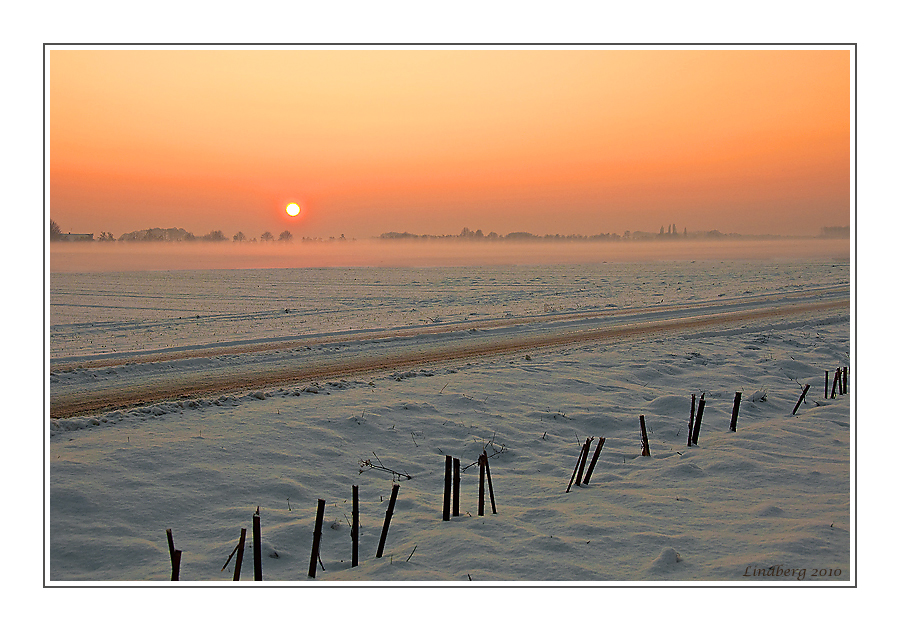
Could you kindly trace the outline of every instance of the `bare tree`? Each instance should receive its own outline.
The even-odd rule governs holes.
[[[293,235],[288,230],[284,230],[279,236],[279,241],[284,241],[288,242],[293,240]]]
[[[261,235],[261,236],[260,240],[265,242],[274,240],[274,237],[271,232],[267,231]]]

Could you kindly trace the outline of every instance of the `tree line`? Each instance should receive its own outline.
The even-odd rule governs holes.
[[[198,236],[182,228],[152,228],[122,234],[117,240],[111,232],[101,232],[96,240],[109,242],[113,241],[126,242],[223,242],[229,239],[222,230],[214,230],[202,236]],[[256,237],[248,238],[241,230],[233,235],[230,240],[234,242],[272,242],[276,241],[289,242],[293,240],[293,234],[285,229],[277,238],[269,231],[263,232],[257,241]],[[63,233],[60,226],[52,219],[49,226],[49,237],[51,241],[94,241],[94,234],[81,234]]]
[[[736,233],[723,233],[717,230],[689,232],[685,227],[680,234],[675,224],[669,224],[668,229],[661,227],[658,233],[638,231],[626,231],[621,235],[614,233],[601,233],[588,236],[577,234],[551,234],[539,235],[528,232],[512,232],[502,236],[495,232],[485,234],[481,229],[473,231],[466,227],[457,235],[421,235],[408,232],[385,232],[378,237],[383,240],[431,240],[458,239],[470,241],[526,241],[530,240],[551,241],[636,241],[666,239],[768,239],[791,238],[780,235],[744,235]],[[241,231],[228,238],[222,230],[214,230],[200,237],[182,228],[152,228],[125,233],[117,239],[109,232],[101,232],[97,241],[142,242],[225,242],[230,240],[236,243],[249,242],[290,242],[294,239],[291,231],[285,230],[276,237],[269,231],[263,232],[259,238],[249,238]],[[56,221],[50,220],[49,237],[51,241],[94,241],[94,234],[81,234],[63,233]],[[842,227],[822,227],[819,238],[850,238],[850,226]],[[302,242],[323,242],[323,238],[303,237]],[[344,234],[338,239],[330,236],[329,241],[346,241]]]
[[[473,231],[465,226],[458,235],[422,235],[405,232],[387,232],[380,235],[380,239],[458,239],[476,241],[526,241],[530,240],[553,241],[616,241],[639,240],[661,238],[689,238],[686,228],[681,236],[676,232],[674,223],[669,225],[668,233],[663,227],[658,234],[654,233],[637,231],[625,231],[623,235],[615,233],[600,233],[591,235],[573,234],[564,235],[559,233],[541,235],[519,231],[501,235],[493,231],[486,234],[480,229]],[[691,233],[692,238],[727,236],[717,231],[711,231],[707,233]]]
[[[481,229],[473,231],[465,227],[458,235],[432,235],[426,234],[422,235],[406,232],[390,232],[382,233],[379,238],[388,240],[393,239],[421,239],[425,240],[442,239],[459,239],[476,241],[480,240],[491,241],[516,240],[587,240],[591,241],[604,240],[618,241],[623,238],[614,233],[597,234],[589,236],[572,234],[568,235],[554,234],[538,235],[527,232],[512,232],[502,236],[493,231],[485,235]]]
[[[202,236],[197,236],[192,233],[181,228],[171,228],[167,229],[154,228],[122,234],[117,240],[128,242],[218,242],[232,241],[238,243],[245,242],[271,242],[276,241],[289,242],[293,240],[293,234],[287,230],[282,231],[277,238],[269,231],[262,232],[258,240],[256,237],[248,238],[243,231],[239,231],[230,238],[221,230],[214,230]]]
[[[527,232],[513,232],[503,235],[493,232],[486,234],[480,229],[473,231],[466,227],[457,235],[444,235],[416,234],[408,232],[386,232],[381,234],[379,238],[385,240],[456,240],[498,242],[503,241],[539,241],[550,242],[563,241],[567,242],[578,241],[633,241],[678,240],[757,239],[767,240],[774,239],[797,238],[789,236],[769,234],[757,235],[747,235],[736,233],[723,233],[718,230],[688,232],[684,227],[680,233],[674,223],[666,227],[662,225],[658,233],[641,231],[626,231],[621,235],[614,233],[601,233],[588,236],[579,234],[548,234],[540,235]],[[849,237],[849,227],[823,227],[819,238],[842,238]]]

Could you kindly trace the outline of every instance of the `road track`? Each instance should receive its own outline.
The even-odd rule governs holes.
[[[373,355],[336,353],[321,357],[281,361],[274,366],[233,367],[213,374],[198,372],[183,374],[174,379],[150,379],[55,393],[51,385],[50,398],[50,416],[57,419],[101,413],[107,411],[231,392],[248,391],[403,369],[429,364],[522,352],[542,348],[702,329],[839,309],[850,309],[850,299],[832,299],[665,319],[666,310],[650,308],[644,312],[658,312],[661,317],[651,321],[567,330],[536,331],[522,335],[495,335],[491,339],[453,340],[441,344],[401,345]],[[78,363],[81,368],[96,368],[146,362],[154,363],[189,358],[268,352],[310,345],[311,340],[301,342],[237,346],[228,348],[209,348],[136,358],[101,359]],[[329,344],[343,339],[355,342],[379,339],[377,334],[366,337],[358,335],[341,338],[329,338]],[[393,340],[416,336],[395,333],[389,337]],[[67,369],[71,366],[53,366],[53,370]],[[556,321],[579,319],[563,317]],[[430,329],[429,334],[443,332]]]

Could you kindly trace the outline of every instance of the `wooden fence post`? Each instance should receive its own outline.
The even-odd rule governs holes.
[[[651,456],[646,428],[644,415],[640,415],[640,423],[642,439],[642,456],[649,457]]]
[[[697,415],[694,423],[692,439],[693,446],[698,444],[699,436],[703,413],[705,406],[705,393],[702,393],[698,404]]]
[[[835,373],[833,381],[831,393],[831,397],[829,398],[835,398],[836,391],[839,381],[839,376],[840,370],[839,370],[835,372]]]
[[[579,453],[578,461],[577,461],[571,477],[569,483],[565,492],[568,493],[575,478],[578,470],[581,464],[586,457],[584,446],[582,446]]]
[[[241,532],[237,552],[233,577],[233,581],[240,581],[240,575],[242,566],[242,562],[245,545],[246,532],[246,528],[241,528]]]
[[[170,554],[170,562],[172,569],[170,580],[177,580],[176,563],[176,552],[174,544],[173,536],[171,528],[167,528],[166,531],[169,554]]]
[[[580,464],[578,468],[577,475],[575,483],[576,486],[581,486],[584,469],[586,465],[587,459],[587,454],[589,451],[591,442],[594,438],[590,437],[586,439],[584,447],[584,457],[581,458]]]
[[[175,550],[173,537],[171,529],[166,529],[168,545],[172,569],[170,581],[178,581],[180,572],[181,550]]]
[[[479,486],[478,509],[478,516],[484,516],[484,497],[485,475],[485,464],[483,455],[480,455],[478,459],[479,469]]]
[[[824,396],[827,400],[828,396],[829,376],[829,371],[825,370],[825,374]]]
[[[843,389],[845,394],[849,394],[849,381],[848,377],[849,371],[849,366],[845,366],[843,370],[843,382],[844,386]]]
[[[399,489],[400,488],[398,484],[394,484],[392,488],[392,492],[385,518],[381,536],[376,556],[376,558],[381,558],[386,540],[390,523],[394,509]]]
[[[736,428],[739,410],[740,405],[741,401],[741,392],[736,392],[735,395],[733,407],[730,427],[730,431],[736,432]]]
[[[166,529],[168,545],[170,556],[170,560],[174,560],[174,556],[175,550],[172,531],[171,528]]]
[[[445,455],[445,474],[444,485],[443,508],[443,521],[449,521],[450,519],[451,504],[452,464],[452,457],[449,455]]]
[[[600,437],[595,451],[590,464],[586,473],[583,483],[588,484],[596,463],[605,441],[605,437]]]
[[[311,579],[316,577],[317,563],[319,556],[319,549],[321,540],[325,506],[326,502],[323,498],[318,500],[311,555],[308,574]]]
[[[453,458],[453,492],[452,515],[455,516],[460,516],[459,508],[460,504],[460,462],[459,458]]]
[[[351,539],[352,543],[351,558],[351,567],[358,567],[359,522],[358,485],[352,485],[352,516]]]
[[[253,540],[254,562],[254,581],[262,581],[261,537],[261,530],[259,508],[253,516]]]
[[[804,399],[811,385],[806,384],[799,398],[792,411],[792,415],[796,414],[796,413]]]
[[[689,448],[692,444],[692,438],[694,419],[695,415],[696,395],[692,393],[691,398],[691,409],[689,421],[687,440],[687,445]]]
[[[488,484],[488,489],[492,507],[492,513],[495,514],[497,513],[494,494],[493,490],[488,457],[485,450],[485,452],[483,452],[484,466]]]

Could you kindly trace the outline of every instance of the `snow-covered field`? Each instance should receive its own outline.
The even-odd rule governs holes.
[[[618,310],[666,305],[702,305],[739,298],[771,299],[789,292],[849,288],[849,262],[843,259],[791,261],[666,261],[572,265],[394,268],[386,267],[160,271],[51,274],[50,355],[54,362],[185,348],[209,347],[236,342],[272,342],[333,333],[391,331],[438,325],[479,326],[499,319]]]
[[[171,571],[165,530],[170,527],[182,555],[181,581],[230,581],[234,560],[222,571],[243,527],[248,530],[242,580],[253,580],[252,515],[259,507],[264,581],[327,582],[476,582],[587,585],[654,582],[854,583],[853,422],[849,263],[845,259],[764,261],[701,261],[461,268],[376,268],[52,274],[50,312],[50,406],[60,406],[47,425],[49,507],[47,577],[53,584],[118,581],[167,581]],[[462,461],[460,517],[442,520],[445,456]],[[565,491],[586,438],[606,438],[590,483]],[[477,516],[478,454],[487,451],[498,512]],[[361,521],[359,567],[350,567],[351,486],[358,485]],[[327,501],[316,580],[307,576],[318,500]],[[825,372],[850,365],[850,395],[825,396]],[[697,446],[686,446],[692,396],[704,394],[706,405]],[[393,484],[400,487],[382,558],[374,558]],[[113,392],[133,392],[145,404],[93,406],[89,400],[114,401]],[[735,392],[743,393],[736,432],[728,430]],[[646,419],[651,457],[641,457],[640,414]],[[806,383],[812,386],[795,415],[790,414]],[[218,393],[222,374],[239,387]]]

